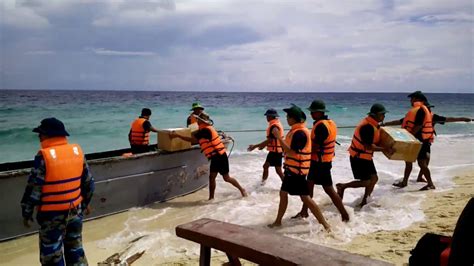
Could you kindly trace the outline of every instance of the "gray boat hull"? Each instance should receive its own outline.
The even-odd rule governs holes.
[[[174,152],[151,152],[128,157],[118,156],[88,160],[91,171],[95,179],[96,186],[91,205],[92,212],[88,219],[92,219],[128,210],[133,207],[144,206],[151,203],[169,200],[176,197],[191,193],[205,187],[208,183],[209,164],[207,159],[200,151],[199,147],[193,145],[192,149]],[[38,228],[36,224],[30,228],[23,227],[20,203],[27,181],[30,169],[26,168],[12,171],[0,172],[0,180],[2,184],[0,188],[0,200],[4,205],[0,210],[0,242],[19,236],[36,232]]]

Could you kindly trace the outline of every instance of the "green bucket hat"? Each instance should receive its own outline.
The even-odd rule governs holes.
[[[204,110],[204,107],[199,104],[201,103],[197,102],[195,102],[192,104],[192,108],[189,110],[192,111],[195,109],[199,108]]]
[[[306,108],[311,112],[329,112],[326,108],[325,103],[321,100],[315,100],[311,103],[310,107]]]
[[[376,115],[381,113],[384,114],[388,112],[383,105],[379,103],[374,103],[376,104],[373,104],[370,110],[369,115]]]
[[[306,116],[304,112],[303,112],[301,108],[293,104],[292,105],[290,108],[287,108],[283,109],[287,114],[289,116],[299,121],[299,122],[303,122],[306,120]]]

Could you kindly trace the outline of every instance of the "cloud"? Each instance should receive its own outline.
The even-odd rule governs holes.
[[[121,51],[107,50],[103,48],[93,48],[89,50],[98,55],[109,56],[153,56],[157,55],[157,54],[153,52],[133,51]]]
[[[9,1],[4,5],[11,16],[0,25],[3,34],[4,86],[9,87],[62,89],[66,87],[103,89],[186,90],[347,91],[366,91],[377,90],[390,91],[411,90],[415,87],[425,91],[447,91],[451,86],[465,92],[472,92],[473,61],[473,27],[472,0],[453,1],[427,0],[384,1],[372,0],[311,1],[201,0],[173,1],[169,0],[131,1],[120,0],[98,1]]]
[[[36,30],[44,29],[50,26],[48,19],[35,12],[33,9],[23,6],[19,2],[12,0],[6,0],[2,2],[1,9],[1,13],[3,18],[0,20],[0,24],[2,27],[5,25],[22,29],[38,29]]]

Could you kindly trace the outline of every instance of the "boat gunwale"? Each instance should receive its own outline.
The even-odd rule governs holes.
[[[105,156],[105,154],[110,153],[124,151],[130,151],[130,149],[121,149],[99,152],[86,154],[87,161],[89,165],[98,165],[106,163],[113,161],[135,160],[147,157],[157,156],[161,156],[181,153],[197,149],[199,149],[199,145],[193,145],[191,148],[182,150],[174,151],[157,150],[144,153],[136,154],[132,156],[126,157],[122,155],[109,156]],[[33,166],[34,160],[26,160],[28,161],[8,162],[0,164],[0,170],[3,167],[7,167],[10,165],[19,164],[20,167],[13,169],[8,170],[0,171],[0,180],[15,177],[22,175],[29,174]],[[104,157],[95,158],[91,159],[87,159],[87,157],[97,156],[96,155],[104,154]]]

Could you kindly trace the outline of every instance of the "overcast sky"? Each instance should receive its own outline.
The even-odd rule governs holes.
[[[321,92],[376,91],[385,92],[421,90],[427,92],[474,92],[474,54],[473,50],[474,20],[473,0],[404,0],[395,1],[355,0],[339,1],[325,0],[304,1],[276,0],[228,0],[177,0],[131,1],[1,0],[0,26],[1,50],[0,75],[2,89],[93,89],[116,90],[167,90],[190,91],[200,90],[233,91],[308,91]]]

